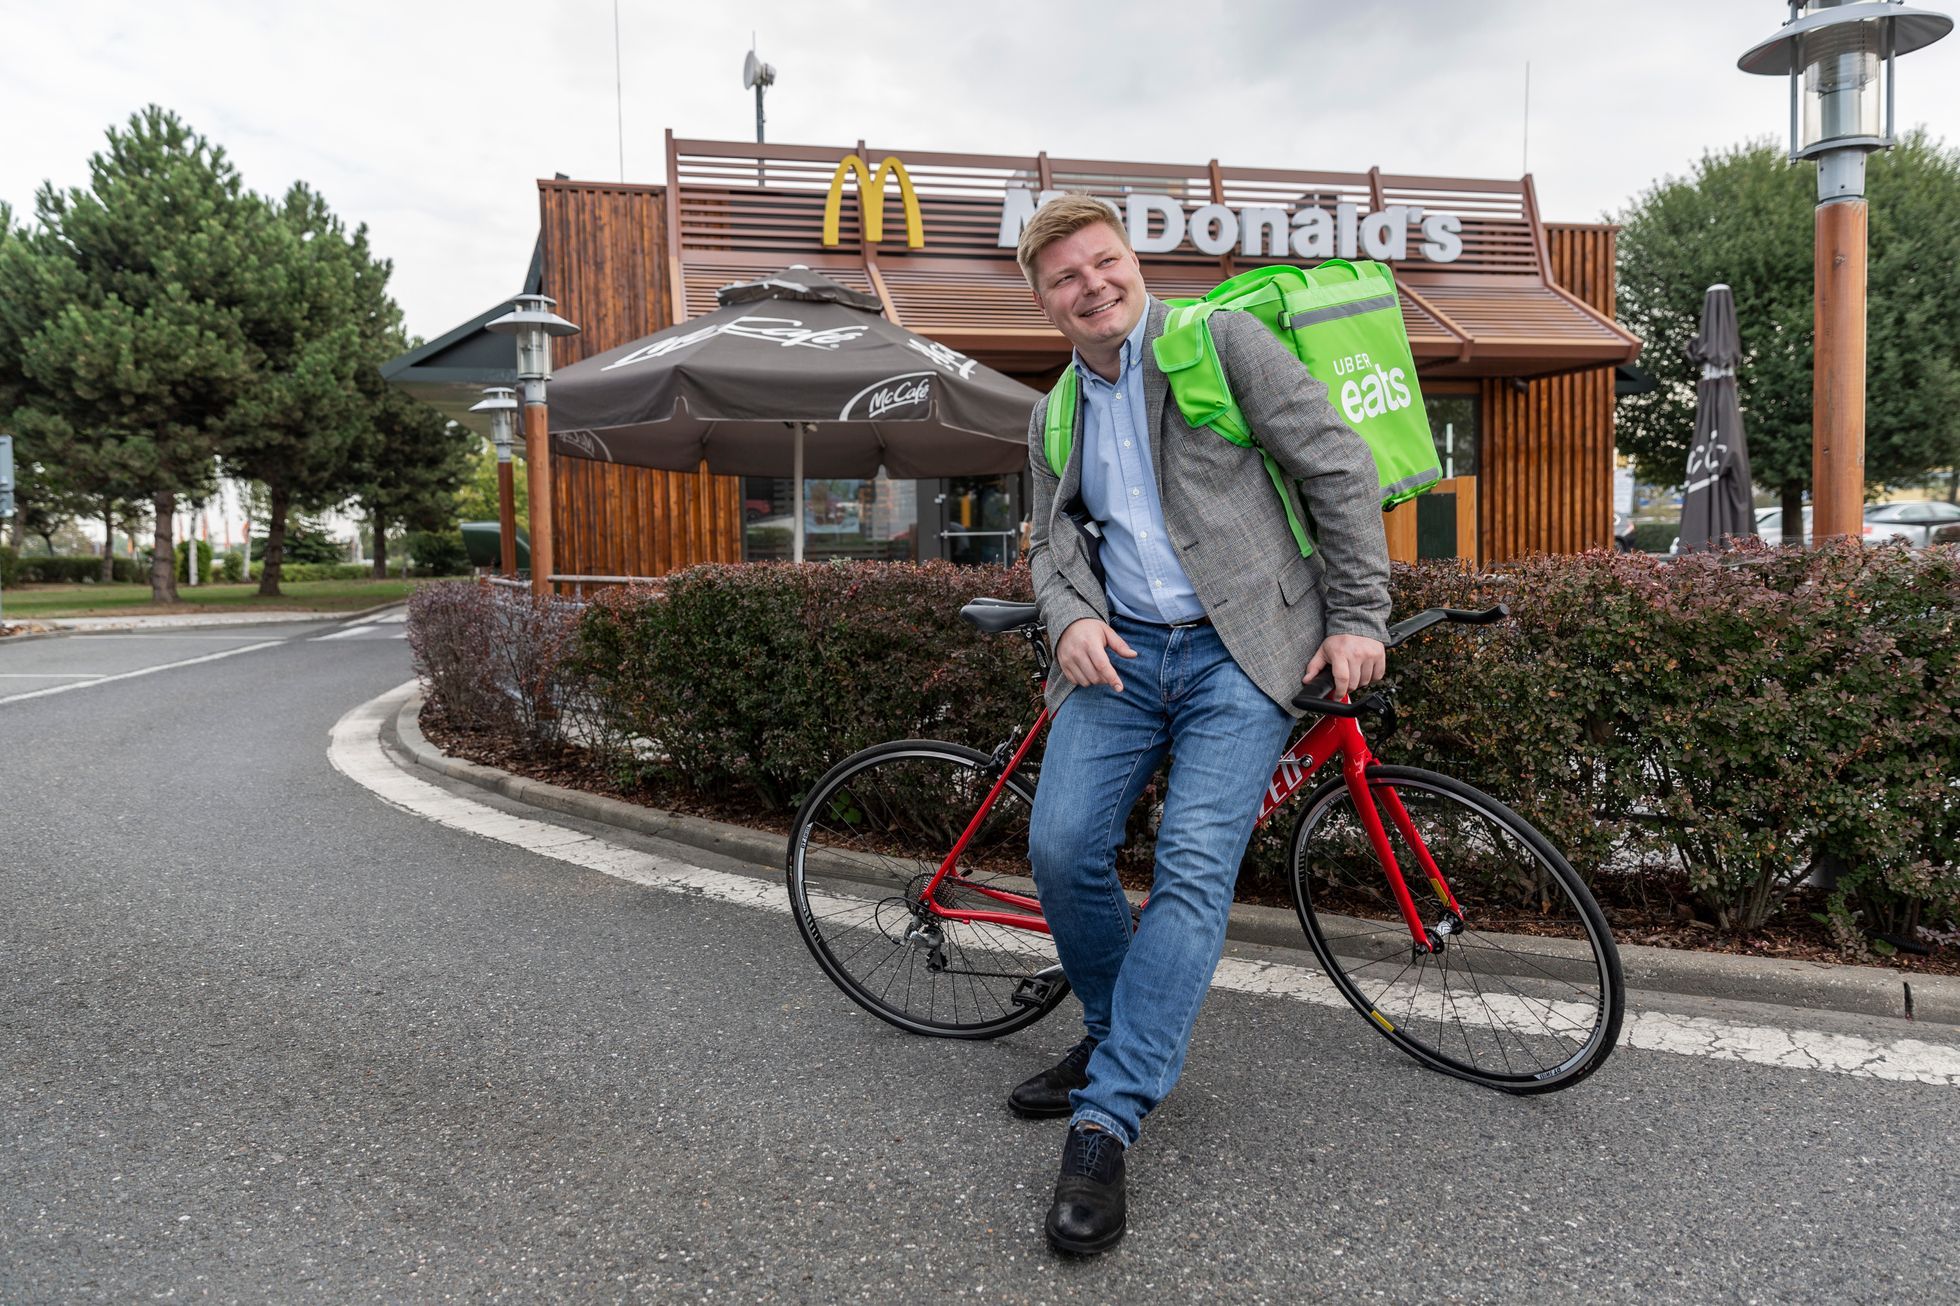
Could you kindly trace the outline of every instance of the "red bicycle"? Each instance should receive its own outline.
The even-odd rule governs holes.
[[[1311,792],[1293,828],[1287,877],[1300,922],[1329,982],[1385,1037],[1427,1067],[1503,1091],[1533,1094],[1567,1087],[1599,1068],[1614,1047],[1625,1009],[1618,952],[1597,903],[1562,854],[1515,811],[1471,786],[1432,771],[1377,763],[1360,728],[1364,716],[1395,728],[1391,693],[1379,689],[1356,703],[1331,700],[1310,685],[1295,702],[1321,718],[1284,753],[1267,788],[1259,820],[1264,823],[1329,761],[1339,770]],[[1045,708],[1033,725],[985,752],[938,740],[899,740],[865,749],[832,767],[805,798],[788,841],[787,882],[799,931],[826,974],[860,1006],[901,1029],[940,1037],[989,1038],[1022,1028],[1052,1011],[1068,993],[1029,872],[1026,850],[1034,787],[1028,753],[1050,717]],[[1045,681],[1049,657],[1035,605],[981,598],[961,610],[982,632],[1020,634],[1035,652],[1037,681]],[[1390,648],[1439,622],[1486,623],[1508,615],[1501,605],[1482,611],[1430,608],[1390,628]]]

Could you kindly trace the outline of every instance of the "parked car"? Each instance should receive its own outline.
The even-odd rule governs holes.
[[[1783,543],[1783,512],[1781,507],[1758,509],[1755,519],[1757,533],[1764,543],[1774,546]],[[1813,508],[1806,504],[1801,510],[1802,545],[1807,548],[1811,543]]]
[[[1869,505],[1864,512],[1868,538],[1899,537],[1914,545],[1923,546],[1931,543],[1935,529],[1950,524],[1960,524],[1960,506],[1940,501],[1926,500]]]
[[[1782,512],[1779,506],[1757,510],[1756,521],[1758,535],[1766,544],[1777,545],[1782,544]],[[1868,517],[1862,526],[1862,541],[1867,544],[1882,544],[1899,532],[1888,524],[1873,522]],[[1802,545],[1807,548],[1812,544],[1813,521],[1813,506],[1805,505],[1802,509],[1801,521],[1803,534]]]

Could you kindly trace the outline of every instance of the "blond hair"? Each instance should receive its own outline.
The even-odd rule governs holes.
[[[1105,223],[1115,231],[1126,248],[1131,248],[1128,234],[1114,208],[1107,202],[1086,192],[1068,192],[1043,204],[1028,222],[1017,246],[1017,261],[1031,287],[1035,284],[1035,263],[1040,253],[1048,247],[1095,223]]]

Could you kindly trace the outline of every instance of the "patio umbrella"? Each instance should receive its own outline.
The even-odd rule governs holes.
[[[1027,463],[1026,431],[1038,393],[977,361],[887,320],[876,297],[848,289],[809,269],[794,267],[760,280],[723,288],[716,311],[568,366],[552,379],[550,412],[551,446],[559,454],[661,469],[763,476],[790,476],[795,483],[794,559],[803,560],[804,477],[873,477],[881,466],[894,478],[928,478],[1015,473]]]
[[[1700,332],[1686,347],[1691,361],[1701,364],[1702,375],[1698,384],[1694,441],[1688,461],[1680,531],[1680,548],[1684,551],[1717,547],[1725,538],[1754,536],[1751,481],[1745,433],[1741,422],[1735,372],[1741,353],[1731,288],[1718,283],[1707,290]]]

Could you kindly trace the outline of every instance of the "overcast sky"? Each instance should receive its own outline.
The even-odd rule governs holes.
[[[872,0],[618,0],[620,94],[616,100],[613,0],[444,0],[118,3],[0,0],[0,197],[25,214],[41,181],[80,185],[105,128],[150,101],[172,109],[228,151],[252,189],[276,194],[297,178],[311,182],[347,220],[368,223],[412,332],[434,337],[517,289],[537,231],[536,177],[620,178],[636,182],[663,181],[663,130],[715,140],[753,138],[753,100],[739,80],[751,33],[780,78],[768,97],[768,138],[786,143],[849,144],[863,137],[879,153],[929,149],[1298,168],[1513,178],[1526,168],[1526,62],[1530,64],[1529,165],[1548,219],[1591,220],[1617,212],[1655,179],[1684,172],[1703,151],[1787,131],[1787,83],[1736,71],[1739,53],[1775,31],[1788,9],[1774,0],[1419,0],[1361,5],[1313,0],[913,3]],[[1901,60],[1898,118],[1951,140],[1960,117],[1960,37]],[[1949,0],[1914,0],[1917,7],[1952,10]]]

